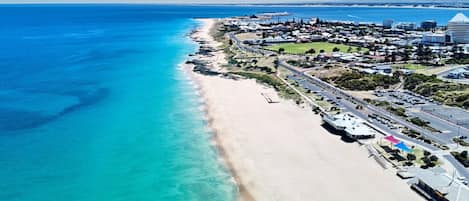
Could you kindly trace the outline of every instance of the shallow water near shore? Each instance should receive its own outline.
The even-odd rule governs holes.
[[[434,15],[440,23],[449,18],[458,11],[450,10],[397,9],[384,13],[378,8],[310,8],[178,6],[112,5],[2,5],[0,9],[1,16],[0,25],[0,143],[0,200],[28,201],[51,200],[141,200],[236,200],[237,188],[232,182],[231,175],[219,161],[217,151],[211,143],[211,135],[206,123],[199,98],[186,76],[178,67],[186,55],[195,51],[196,47],[185,35],[198,25],[191,17],[221,17],[261,12],[288,11],[299,17],[319,16],[328,19],[349,19],[359,17],[367,21],[378,21],[393,16],[404,21],[418,20],[424,20],[408,13],[421,12],[426,15]]]

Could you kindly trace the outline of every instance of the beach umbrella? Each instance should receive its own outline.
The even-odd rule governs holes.
[[[404,144],[405,143],[401,142],[398,143],[394,146],[400,149],[405,152],[410,153],[412,152],[412,149],[411,149]]]
[[[389,135],[391,136],[387,136],[383,138],[388,141],[393,143],[394,144],[398,144],[399,142],[400,141],[395,138],[393,137],[395,136]]]

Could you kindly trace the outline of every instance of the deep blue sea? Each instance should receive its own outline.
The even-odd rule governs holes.
[[[318,17],[328,19],[382,22],[384,18],[392,18],[398,21],[421,21],[433,18],[444,25],[457,11],[453,10],[421,9],[352,8],[348,7],[334,8],[215,6],[107,5],[2,5],[0,9],[0,201],[7,201],[174,201],[228,201],[237,199],[237,188],[231,181],[231,174],[221,163],[200,107],[201,102],[189,80],[177,66],[187,54],[196,50],[197,46],[184,36],[199,24],[191,18],[198,17],[221,17],[262,12],[288,11],[298,18]]]

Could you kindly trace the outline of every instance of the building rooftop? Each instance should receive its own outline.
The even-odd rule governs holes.
[[[455,15],[449,22],[459,23],[463,22],[465,23],[469,23],[469,18],[467,18],[463,13],[459,13]]]
[[[419,179],[436,190],[444,194],[447,199],[451,201],[464,201],[469,200],[469,187],[466,186],[459,181],[451,176],[444,172],[444,170],[439,170],[439,168],[435,168],[426,170],[417,168],[408,168],[408,172],[414,175]]]
[[[350,122],[350,125],[346,127],[345,131],[351,135],[354,136],[365,136],[376,135],[377,133],[376,131],[367,125],[363,122]]]
[[[366,123],[364,120],[357,117],[349,113],[343,113],[335,115],[328,117],[326,117],[329,121],[337,127],[345,128],[343,129],[349,134],[353,136],[368,136],[375,135],[378,133],[368,125]]]

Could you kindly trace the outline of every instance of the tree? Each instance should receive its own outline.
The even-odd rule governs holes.
[[[394,52],[391,54],[391,61],[394,62],[397,60],[396,55]]]
[[[432,52],[431,52],[430,48],[423,45],[424,44],[419,44],[417,50],[417,52],[418,60],[422,62],[427,62],[433,58]]]
[[[304,53],[309,54],[315,54],[316,52],[317,51],[313,48],[312,48],[308,50]]]
[[[414,154],[410,154],[410,152],[407,156],[407,159],[410,161],[416,160],[416,156]]]
[[[326,51],[322,49],[318,52],[323,53]]]
[[[358,47],[355,49],[359,52],[363,51],[362,50],[362,47]]]
[[[403,55],[402,56],[404,61],[406,61],[410,59],[411,51],[411,50],[406,48],[404,51]]]
[[[353,51],[352,47],[349,47],[347,50],[348,54],[349,53]]]
[[[229,43],[229,45],[232,46],[233,44],[233,42],[230,38]]]
[[[424,156],[428,156],[432,154],[431,153],[425,150],[424,152]]]
[[[430,160],[434,162],[438,161],[438,157],[434,155],[432,155],[431,157],[430,155]]]
[[[335,52],[339,52],[341,50],[337,47],[334,47],[332,51]]]
[[[460,153],[460,157],[465,158],[467,159],[468,155],[468,152],[467,151],[463,151]]]
[[[283,52],[285,52],[285,49],[283,48],[279,48],[278,51],[281,55]]]

